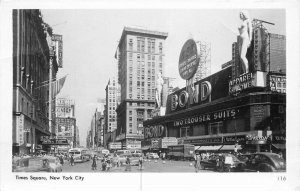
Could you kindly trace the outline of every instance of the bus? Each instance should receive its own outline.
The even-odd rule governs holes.
[[[88,150],[89,149],[79,148],[71,148],[73,149],[69,149],[69,156],[70,158],[72,154],[73,155],[74,161],[75,162],[85,162],[90,160],[90,157],[87,152]]]

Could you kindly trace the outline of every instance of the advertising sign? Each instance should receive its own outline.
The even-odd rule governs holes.
[[[151,142],[151,148],[159,148],[158,142],[160,141],[157,139],[152,139]]]
[[[179,59],[179,63],[178,67],[180,76],[184,79],[187,80],[193,77],[196,72],[197,71],[200,60],[200,49],[199,44],[197,44],[195,40],[191,39],[190,39],[186,41],[181,50]]]
[[[58,67],[62,68],[63,66],[62,60],[63,50],[63,46],[62,35],[54,34],[53,34],[51,38],[52,41],[54,41],[56,52],[55,50],[56,54],[56,59],[58,66]]]
[[[16,136],[17,134],[17,140],[16,140],[19,145],[25,144],[24,143],[24,115],[21,114],[20,116],[16,116],[17,118],[17,131]]]
[[[154,125],[152,126],[146,126],[144,129],[144,135],[145,139],[151,138],[155,138],[162,137],[165,131],[165,129],[163,125]]]
[[[69,99],[63,98],[57,98],[56,101],[56,117],[74,117],[74,113],[75,105],[74,101]]]
[[[258,71],[257,71],[253,73],[247,73],[240,75],[240,76],[229,81],[229,93],[230,95],[239,93],[246,89],[254,87],[266,87],[266,73]]]
[[[274,92],[285,93],[286,93],[286,76],[274,75],[270,75],[269,78],[269,82],[270,90]]]
[[[173,127],[180,127],[189,125],[193,125],[200,124],[206,122],[217,120],[223,120],[235,117],[237,114],[237,110],[235,109],[226,109],[228,110],[224,110],[216,112],[204,114],[200,114],[195,116],[188,117],[176,120],[173,121]]]
[[[57,130],[57,136],[62,138],[67,137],[72,137],[75,133],[74,128],[76,125],[76,119],[72,118],[56,118]]]
[[[121,142],[110,142],[109,145],[109,149],[115,149],[115,150],[123,148],[122,147],[122,146]]]
[[[238,135],[236,136],[229,136],[223,137],[223,143],[228,143],[235,144],[237,140],[238,143],[244,143],[246,140],[246,136],[244,135]]]
[[[68,140],[66,139],[45,139],[44,141],[43,139],[42,145],[69,145]]]
[[[177,145],[178,143],[177,138],[175,137],[166,137],[161,139],[160,139],[158,143],[159,148],[167,148],[169,146],[173,145]]]
[[[217,99],[225,97],[229,95],[228,92],[229,84],[228,82],[231,78],[232,72],[230,67],[227,68],[216,73],[210,76],[200,80],[194,83],[193,88],[183,88],[169,95],[168,96],[166,111],[166,114],[168,114],[196,106],[213,101]]]
[[[127,140],[126,144],[126,148],[129,149],[141,149],[141,141],[135,141],[137,140],[131,141],[133,140]]]
[[[220,144],[222,143],[222,137],[216,137],[214,138],[210,138],[196,139],[184,140],[184,143],[189,144],[198,145],[211,143]]]

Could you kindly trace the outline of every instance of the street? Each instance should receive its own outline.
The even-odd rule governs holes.
[[[175,172],[187,172],[192,173],[190,172],[195,172],[194,163],[194,161],[179,161],[165,160],[164,164],[162,160],[157,160],[157,162],[154,161],[156,160],[150,160],[150,163],[147,159],[143,164],[143,170],[140,170],[138,166],[131,166],[131,171],[125,171],[125,166],[118,167],[114,167],[109,171],[101,171],[101,162],[97,160],[97,170],[93,171],[91,167],[92,165],[92,161],[90,161],[82,163],[75,163],[75,165],[74,166],[70,166],[68,161],[66,161],[63,167],[63,173],[66,172],[95,172],[106,173],[117,172],[115,173],[124,172],[129,172],[133,173],[142,172],[168,172],[166,173]],[[199,170],[199,172],[214,172],[211,170]]]

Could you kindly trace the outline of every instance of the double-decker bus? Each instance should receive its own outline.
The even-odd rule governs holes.
[[[74,161],[75,162],[82,162],[89,161],[90,159],[90,157],[87,152],[88,150],[89,149],[81,148],[71,148],[73,149],[69,149],[69,156],[70,158],[72,154],[73,155]]]

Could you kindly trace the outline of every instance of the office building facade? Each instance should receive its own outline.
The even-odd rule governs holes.
[[[164,55],[165,40],[168,35],[167,33],[136,28],[125,27],[118,45],[117,57],[118,59],[118,81],[121,87],[121,102],[117,109],[117,123],[116,140],[122,142],[122,148],[140,148],[141,142],[143,138],[142,132],[143,130],[143,121],[147,119],[151,118],[151,113],[155,106],[155,93],[156,81],[158,77],[158,73],[161,73],[164,77],[164,61],[165,53]]]

